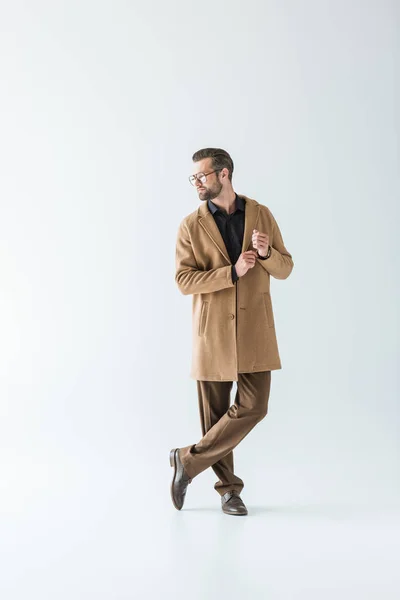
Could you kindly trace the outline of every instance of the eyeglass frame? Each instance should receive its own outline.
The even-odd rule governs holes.
[[[201,175],[207,178],[208,175],[217,172],[219,172],[223,169],[218,169],[207,173],[201,172],[197,174],[193,175],[190,175],[188,178],[190,183],[194,186],[196,181],[196,179],[201,183],[205,183],[207,181],[201,181],[201,179],[197,176]],[[193,177],[195,178],[193,181],[193,183],[191,179]]]

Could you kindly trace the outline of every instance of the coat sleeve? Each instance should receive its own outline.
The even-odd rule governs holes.
[[[180,290],[184,295],[215,292],[228,287],[234,287],[235,283],[232,280],[232,265],[229,265],[204,271],[199,269],[197,265],[193,250],[189,231],[186,224],[182,222],[179,227],[176,243],[176,271],[175,280]]]
[[[261,259],[257,259],[258,261],[266,271],[276,279],[286,279],[292,271],[294,264],[292,256],[285,247],[279,227],[270,210],[269,211],[272,223],[272,231],[270,235],[271,254],[269,258],[265,260]]]

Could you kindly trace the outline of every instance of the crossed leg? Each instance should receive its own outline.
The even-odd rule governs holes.
[[[199,397],[199,407],[203,438],[197,443],[179,449],[179,455],[186,472],[193,478],[211,465],[220,480],[214,485],[215,489],[222,495],[227,491],[233,489],[240,491],[244,485],[242,480],[234,474],[233,454],[232,449],[267,415],[271,381],[271,370],[252,373],[239,373],[235,400],[233,404],[229,406],[230,393],[233,382],[203,381],[197,381]]]

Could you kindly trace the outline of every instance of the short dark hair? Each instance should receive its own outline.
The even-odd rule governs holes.
[[[192,158],[193,162],[197,162],[206,158],[212,158],[212,168],[219,171],[226,167],[229,171],[229,180],[232,181],[232,176],[234,168],[234,164],[231,157],[228,152],[220,148],[205,148],[199,150],[193,154]]]

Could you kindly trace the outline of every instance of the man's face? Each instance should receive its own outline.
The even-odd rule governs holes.
[[[223,186],[219,179],[219,173],[209,172],[214,171],[211,158],[207,158],[195,163],[194,164],[192,174],[206,173],[210,173],[207,177],[205,183],[201,182],[196,178],[195,183],[199,199],[204,201],[211,200],[219,196],[222,190]]]

